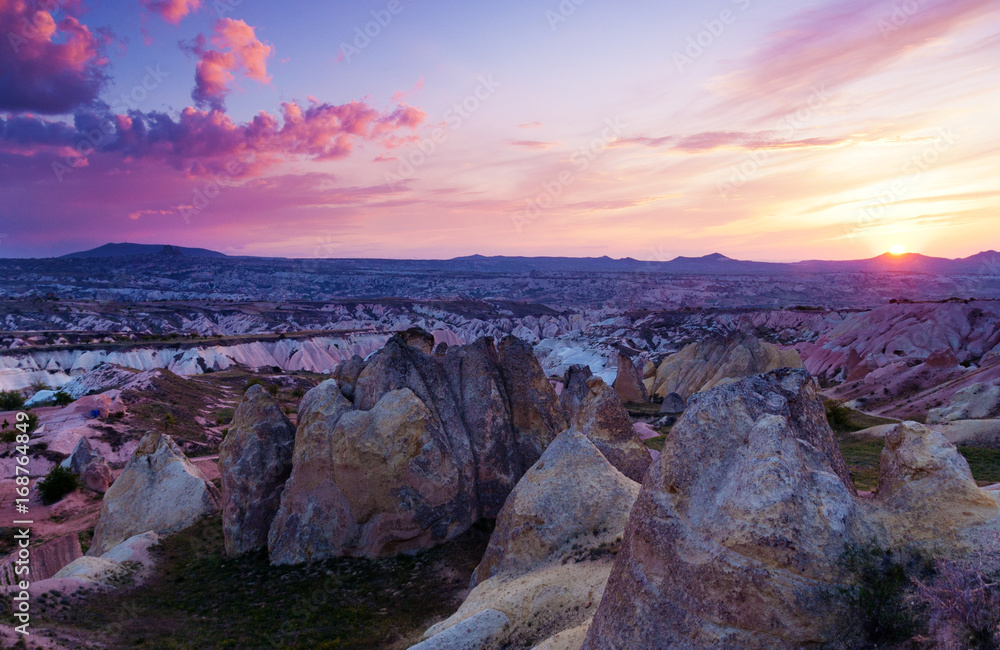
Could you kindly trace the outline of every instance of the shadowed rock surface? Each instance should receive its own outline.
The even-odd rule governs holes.
[[[340,508],[342,495],[330,488],[334,472],[333,433],[342,415],[351,410],[352,404],[344,397],[337,381],[330,378],[306,393],[299,406],[291,475],[282,492],[279,509],[274,518],[268,537],[268,545],[271,561],[276,564],[294,564],[336,555],[337,528],[343,524],[336,515]]]
[[[586,436],[572,429],[559,435],[532,468],[520,480],[501,511],[486,552],[473,577],[473,590],[455,615],[425,632],[425,644],[417,647],[531,647],[531,639],[543,638],[587,624],[599,601],[611,567],[611,560],[640,487],[615,469]],[[500,612],[503,623],[486,631],[478,623],[485,612]],[[444,641],[474,645],[443,646]]]
[[[678,416],[682,414],[686,408],[686,400],[677,393],[671,392],[665,396],[659,411],[660,414]]]
[[[132,457],[103,498],[100,516],[87,556],[99,556],[130,537],[150,531],[163,535],[183,530],[203,517],[220,510],[220,493],[187,458],[168,434],[149,433],[140,442]]]
[[[651,456],[635,429],[628,414],[623,407],[615,391],[598,377],[591,377],[585,382],[586,391],[572,423],[575,428],[585,434],[609,461],[620,471],[634,481],[641,483],[651,462]]]
[[[272,563],[296,563],[340,555],[386,555],[433,546],[461,534],[481,517],[496,517],[512,488],[550,442],[567,425],[552,388],[528,345],[509,336],[498,346],[486,337],[466,346],[451,346],[438,355],[429,354],[433,337],[416,329],[395,335],[363,364],[352,387],[330,380],[308,393],[301,403],[292,472],[268,538]],[[347,382],[356,368],[335,373]],[[378,455],[371,441],[379,441]],[[343,397],[353,395],[353,404]],[[412,447],[418,439],[423,447]]]
[[[87,437],[81,437],[69,458],[63,461],[62,465],[78,475],[85,486],[90,489],[100,493],[105,493],[113,481],[111,469],[105,460],[99,449],[93,447]]]
[[[295,436],[295,428],[274,401],[260,385],[254,385],[246,393],[235,413],[227,435],[220,447],[219,460],[223,514],[223,529],[227,554],[233,556],[266,547],[269,529],[280,504],[281,495],[292,468],[292,458]]]
[[[648,401],[648,393],[643,381],[643,374],[635,365],[632,359],[623,353],[619,352],[617,370],[617,374],[612,386],[623,403],[644,403]]]
[[[559,398],[559,403],[570,422],[575,421],[577,414],[584,399],[589,392],[587,381],[594,375],[588,365],[573,365],[567,370],[564,380],[564,386]]]

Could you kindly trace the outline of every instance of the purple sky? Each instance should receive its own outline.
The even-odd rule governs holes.
[[[1000,5],[994,0],[856,0],[799,3],[727,0],[703,4],[585,0],[492,3],[374,2],[264,2],[260,0],[0,1],[0,161],[0,256],[50,256],[121,241],[201,246],[232,254],[314,257],[448,257],[471,254],[600,256],[661,259],[719,251],[734,257],[768,260],[869,257],[894,247],[955,258],[998,246],[1000,142]]]

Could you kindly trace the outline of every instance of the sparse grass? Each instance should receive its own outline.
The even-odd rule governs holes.
[[[211,647],[216,648],[405,648],[416,641],[427,626],[453,613],[464,594],[470,577],[488,542],[489,530],[478,527],[446,545],[417,555],[378,560],[343,558],[292,567],[271,567],[264,552],[233,559],[224,556],[220,517],[212,517],[165,541],[156,551],[160,558],[156,576],[146,585],[108,594],[95,594],[90,601],[61,611],[56,617],[62,626],[79,631],[112,647],[167,648]]]
[[[851,433],[877,426],[897,423],[899,420],[871,415],[848,407],[838,400],[826,400],[825,405],[827,417],[831,427],[836,433]]]
[[[230,408],[224,408],[215,413],[215,423],[220,426],[230,424],[234,416],[234,409]]]
[[[1000,482],[1000,450],[973,446],[961,445],[957,448],[967,460],[974,477],[980,486],[991,485]]]
[[[641,403],[633,403],[624,403],[623,406],[631,417],[638,418],[658,415],[661,405],[653,402]]]
[[[643,442],[647,448],[652,449],[659,452],[662,452],[668,435],[662,435],[657,437],[647,439],[643,441]]]
[[[870,491],[877,488],[879,459],[885,443],[881,438],[860,436],[844,433],[838,433],[836,437],[842,454],[850,472],[852,480],[856,489],[864,491]]]

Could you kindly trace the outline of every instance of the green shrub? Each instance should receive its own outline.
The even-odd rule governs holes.
[[[68,394],[62,391],[57,391],[53,399],[56,405],[59,406],[66,406],[74,401],[72,397]]]
[[[843,591],[866,647],[890,647],[908,640],[921,631],[922,622],[918,612],[907,603],[912,587],[911,576],[933,575],[933,565],[920,556],[902,557],[898,553],[872,545],[850,547],[841,558],[841,564],[853,580],[853,585]]]
[[[7,411],[17,410],[23,408],[25,402],[25,398],[19,391],[11,390],[0,390],[0,410]]]
[[[244,390],[245,391],[249,390],[253,385],[259,385],[263,386],[263,382],[259,377],[254,377],[247,381],[245,385]]]
[[[234,409],[226,408],[222,409],[216,414],[215,421],[217,425],[223,425],[231,423],[234,416]]]
[[[30,433],[34,432],[37,429],[39,421],[37,414],[29,410],[27,413],[27,419],[25,422],[27,425],[27,432]]]
[[[59,465],[56,465],[45,478],[38,482],[36,486],[41,497],[43,505],[50,505],[59,501],[68,494],[77,489],[78,485],[77,477],[70,470]]]

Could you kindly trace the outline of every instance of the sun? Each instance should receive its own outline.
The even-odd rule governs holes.
[[[904,255],[907,252],[904,246],[900,244],[892,246],[889,251],[891,255],[898,256]]]

